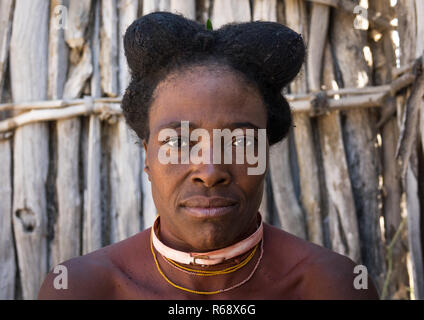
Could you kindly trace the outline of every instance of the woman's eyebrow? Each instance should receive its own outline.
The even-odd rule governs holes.
[[[234,122],[226,124],[222,127],[225,128],[233,129],[237,128],[249,128],[257,130],[261,128],[260,127],[250,122]],[[159,131],[166,128],[175,129],[177,129],[181,127],[181,121],[173,121],[166,123],[159,126],[155,131]],[[201,127],[192,122],[189,122],[189,128],[192,129],[199,128]],[[217,128],[215,129],[219,129],[221,128]]]
[[[182,121],[172,121],[167,123],[166,123],[159,126],[155,131],[159,131],[166,128],[175,129],[180,128],[182,123],[180,122]],[[199,127],[191,122],[189,122],[189,128],[193,129]]]
[[[231,123],[229,126],[230,130],[232,128],[251,128],[256,130],[261,129],[258,126],[250,122],[233,122],[235,123]]]

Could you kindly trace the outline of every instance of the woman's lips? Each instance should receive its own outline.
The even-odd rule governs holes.
[[[222,216],[231,212],[238,206],[238,202],[234,199],[222,197],[213,197],[195,196],[184,200],[179,205],[187,212],[193,216],[201,218],[210,217],[217,217]]]
[[[228,214],[234,210],[237,206],[237,204],[232,205],[220,207],[184,207],[183,205],[182,209],[186,211],[191,215],[198,218],[206,218],[219,217]]]

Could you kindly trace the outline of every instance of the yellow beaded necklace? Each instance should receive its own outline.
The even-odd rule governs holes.
[[[239,283],[228,288],[218,290],[214,291],[201,291],[189,289],[176,284],[169,280],[163,272],[160,267],[155,253],[153,248],[152,235],[153,229],[152,227],[150,238],[150,246],[151,250],[157,269],[166,282],[167,282],[174,287],[181,290],[192,293],[197,294],[207,295],[216,294],[228,291],[238,287],[242,285],[251,279],[257,268],[262,258],[263,254],[263,237],[261,243],[261,253],[259,258],[254,268],[247,278]],[[240,265],[244,263],[244,265],[251,260],[253,256],[256,251],[258,244],[255,248],[251,253],[248,258],[241,263],[236,266],[231,267],[220,271],[208,271],[211,272],[220,272],[227,271],[232,268],[238,267],[241,268]],[[192,271],[199,272],[199,270],[194,270]],[[244,261],[248,260],[247,262]],[[193,270],[189,269],[191,271]]]
[[[166,257],[162,256],[165,260],[167,262],[178,269],[183,272],[187,271],[187,273],[199,276],[211,276],[231,273],[237,270],[238,270],[247,264],[253,257],[258,248],[259,244],[257,244],[249,255],[248,257],[247,257],[241,262],[236,265],[227,268],[222,270],[209,271],[205,270],[201,270],[191,269],[183,266],[174,261],[173,260]]]

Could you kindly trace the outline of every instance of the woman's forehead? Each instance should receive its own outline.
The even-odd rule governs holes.
[[[176,77],[175,76],[160,84],[151,107],[149,119],[152,131],[156,129],[153,127],[161,127],[164,123],[176,121],[183,119],[191,121],[197,125],[204,126],[219,124],[225,124],[231,122],[252,122],[258,127],[266,127],[266,109],[260,94],[257,89],[247,85],[244,81],[240,81],[237,76],[229,72],[223,73],[217,73],[213,72],[209,73],[201,72],[195,73],[191,72],[190,75],[186,73]]]

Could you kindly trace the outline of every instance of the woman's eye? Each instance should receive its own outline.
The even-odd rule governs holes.
[[[233,145],[236,146],[249,146],[253,144],[254,137],[236,137],[233,141]]]
[[[187,141],[184,141],[186,140],[181,138],[183,137],[172,137],[165,143],[171,146],[173,148],[178,148],[183,147],[187,145]]]

